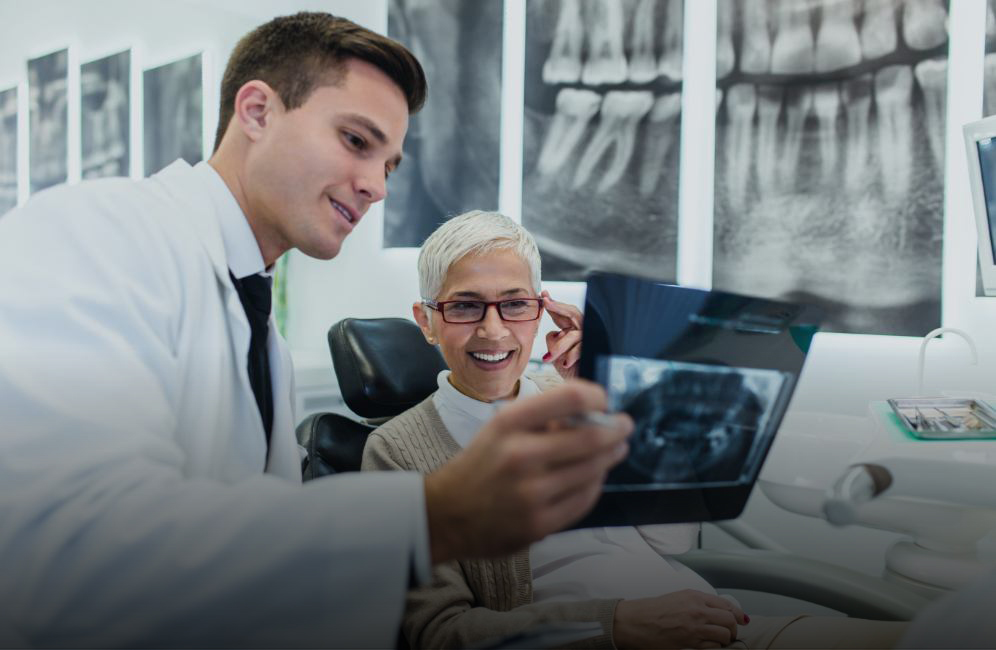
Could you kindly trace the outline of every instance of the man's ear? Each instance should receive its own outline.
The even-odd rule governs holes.
[[[424,305],[420,302],[415,302],[412,308],[414,318],[428,343],[435,345],[438,341],[433,333],[429,316]]]
[[[238,91],[235,98],[234,117],[239,127],[249,140],[256,141],[261,137],[275,110],[284,107],[278,95],[268,84],[259,80],[252,80],[245,83]]]

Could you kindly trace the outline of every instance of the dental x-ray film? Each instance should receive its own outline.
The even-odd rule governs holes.
[[[789,402],[818,323],[817,311],[806,306],[716,291],[705,291],[613,274],[595,274],[588,281],[580,375],[606,387],[611,410],[628,412],[634,422],[628,457],[610,472],[597,507],[578,527],[702,521],[734,518],[742,511]]]

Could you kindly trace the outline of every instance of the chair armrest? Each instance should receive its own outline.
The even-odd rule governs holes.
[[[877,620],[910,620],[928,603],[928,599],[893,583],[842,567],[783,552],[760,550],[726,551],[695,550],[677,557],[681,562],[704,577],[708,582],[718,588],[742,589],[791,597],[833,609],[849,616]]]

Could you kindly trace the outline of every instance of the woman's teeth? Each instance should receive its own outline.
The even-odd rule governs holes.
[[[508,357],[511,353],[511,351],[507,351],[505,352],[492,354],[476,352],[472,352],[471,355],[476,359],[488,362],[494,363],[502,361]]]

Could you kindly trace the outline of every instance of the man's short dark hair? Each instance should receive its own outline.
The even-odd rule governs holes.
[[[427,84],[422,66],[411,52],[398,42],[358,25],[350,20],[322,12],[301,12],[290,16],[278,17],[258,27],[243,37],[233,49],[222,80],[220,112],[215,144],[217,150],[234,112],[235,97],[239,89],[249,81],[258,79],[273,87],[288,110],[302,106],[316,87],[341,83],[346,71],[346,64],[349,59],[358,59],[376,66],[395,82],[405,95],[410,115],[416,113],[424,104],[427,94]]]

